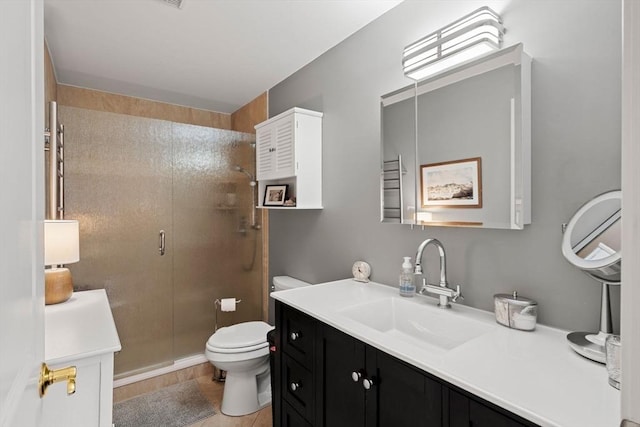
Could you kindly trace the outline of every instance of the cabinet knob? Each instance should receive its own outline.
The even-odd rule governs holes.
[[[377,384],[373,378],[364,378],[362,382],[364,389],[369,390],[373,386]]]
[[[298,332],[291,332],[290,336],[290,340],[293,341],[295,341],[301,337],[301,334]]]
[[[360,371],[353,371],[351,375],[351,377],[354,382],[359,382],[362,377],[362,372]]]
[[[301,388],[302,388],[302,384],[298,382],[293,382],[290,384],[290,388],[292,392],[294,392]]]

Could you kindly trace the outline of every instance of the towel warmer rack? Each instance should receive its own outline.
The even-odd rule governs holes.
[[[381,176],[382,182],[382,222],[394,222],[403,223],[404,218],[403,211],[403,174],[406,172],[402,163],[402,158],[400,154],[396,159],[383,161],[383,168]]]
[[[47,184],[48,198],[47,215],[47,219],[64,219],[64,125],[58,123],[57,110],[57,104],[54,100],[49,103],[49,126],[44,130],[45,144],[45,151],[49,153],[48,164],[49,166]]]

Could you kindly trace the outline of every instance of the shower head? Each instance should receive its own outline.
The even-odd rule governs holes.
[[[249,179],[251,183],[255,182],[253,174],[250,173],[250,172],[238,165],[234,165],[234,170],[245,174]]]

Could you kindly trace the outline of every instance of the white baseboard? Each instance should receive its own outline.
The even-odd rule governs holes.
[[[116,380],[114,380],[113,387],[115,388],[141,381],[158,376],[194,366],[203,363],[209,363],[204,354],[196,355],[177,360],[171,365],[146,372],[130,376]]]

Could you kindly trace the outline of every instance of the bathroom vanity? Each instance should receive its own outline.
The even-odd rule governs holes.
[[[619,392],[608,385],[606,371],[603,366],[576,355],[566,344],[564,331],[538,325],[534,332],[517,331],[498,325],[491,313],[455,304],[450,311],[436,308],[437,300],[429,297],[401,298],[394,287],[345,279],[339,281],[271,294],[276,300],[276,354],[273,374],[275,381],[274,405],[276,426],[532,426],[615,426],[619,419]]]
[[[50,386],[43,401],[45,419],[50,420],[52,425],[87,427],[112,427],[112,422],[114,353],[120,350],[121,346],[105,290],[76,291],[69,300],[60,304],[45,306],[45,360],[50,369],[58,369],[74,365],[77,370],[75,393],[68,395],[64,384],[54,384]]]

